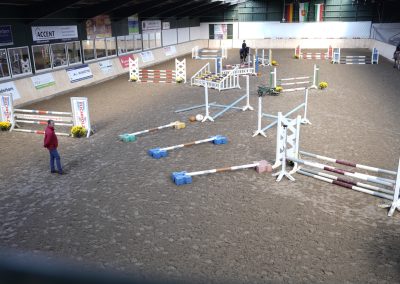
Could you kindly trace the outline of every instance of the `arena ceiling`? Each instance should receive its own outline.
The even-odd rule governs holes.
[[[187,17],[198,17],[211,12],[221,12],[233,5],[247,1],[245,0],[227,0],[223,1],[215,0],[168,0],[164,1],[158,0],[55,0],[0,0],[0,20],[21,20],[25,22],[33,22],[42,19],[59,19],[84,20],[99,15],[106,14],[115,20],[121,19],[138,13],[141,19],[146,18],[155,17],[159,19],[174,17],[180,18]]]

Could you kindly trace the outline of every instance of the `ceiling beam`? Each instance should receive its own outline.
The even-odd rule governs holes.
[[[217,10],[219,10],[218,12],[222,11],[220,10],[225,10],[226,8],[230,6],[230,5],[223,4],[219,3],[218,4],[214,3],[207,6],[203,9],[199,10],[201,11],[196,11],[196,12],[189,15],[186,15],[190,17],[195,17],[204,15],[204,13],[208,13],[210,10],[215,9],[222,6],[224,8],[220,9]]]
[[[22,12],[24,16],[30,15],[28,16],[34,16],[33,20],[28,17],[26,18],[29,19],[27,23],[31,24],[42,18],[49,18],[49,16],[59,13],[64,10],[81,0],[58,0],[56,1],[52,1],[51,4],[49,2],[45,1],[41,4],[37,5],[30,5],[26,8],[24,8]]]
[[[177,13],[175,16],[180,17],[185,17],[188,13],[189,12],[202,7],[212,4],[212,2],[210,1],[204,1],[206,2],[202,1],[204,2],[200,5],[196,5],[188,9],[186,9],[182,11]]]
[[[163,11],[157,16],[163,17],[167,16],[175,16],[176,11],[182,10],[182,6],[183,7],[191,5],[190,6],[196,5],[197,7],[199,4],[204,2],[202,0],[198,0],[196,1],[184,1],[183,4],[179,5],[175,5],[171,8]]]

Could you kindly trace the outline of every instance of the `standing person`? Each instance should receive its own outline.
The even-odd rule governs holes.
[[[244,41],[246,40],[243,40],[242,47],[243,50],[246,50],[247,46],[246,42]]]
[[[48,126],[46,127],[44,141],[44,147],[48,149],[49,150],[50,158],[50,165],[51,173],[56,173],[63,174],[63,171],[61,165],[60,156],[57,150],[58,145],[58,141],[54,128],[54,121],[52,120],[48,120]],[[57,172],[55,169],[54,161],[56,161],[57,168]]]
[[[400,60],[400,42],[397,46],[395,51],[393,55],[394,62],[394,66],[393,66],[395,69],[396,65],[396,61],[399,60]]]

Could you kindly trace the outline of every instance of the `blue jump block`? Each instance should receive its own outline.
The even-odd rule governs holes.
[[[167,151],[163,150],[162,150],[159,148],[154,148],[149,150],[148,149],[148,154],[154,158],[157,159],[159,159],[163,157],[167,157],[168,153]]]
[[[171,175],[171,177],[175,184],[179,186],[179,185],[190,184],[192,183],[192,177],[188,175],[186,171],[182,171],[184,172],[173,172]]]
[[[127,133],[119,135],[120,140],[124,142],[133,142],[137,140],[135,135],[130,134]]]
[[[228,141],[227,137],[219,135],[214,136],[215,139],[211,142],[217,145],[227,144],[228,142]]]

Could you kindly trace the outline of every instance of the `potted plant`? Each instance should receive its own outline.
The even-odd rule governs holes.
[[[326,82],[320,82],[319,85],[319,89],[323,90],[324,89],[328,87],[328,83]]]
[[[0,122],[0,130],[2,131],[6,131],[10,130],[11,126],[11,123],[6,121],[4,122]]]
[[[87,134],[87,129],[81,126],[76,126],[72,127],[71,131],[72,137],[80,138],[81,137],[85,137]]]

